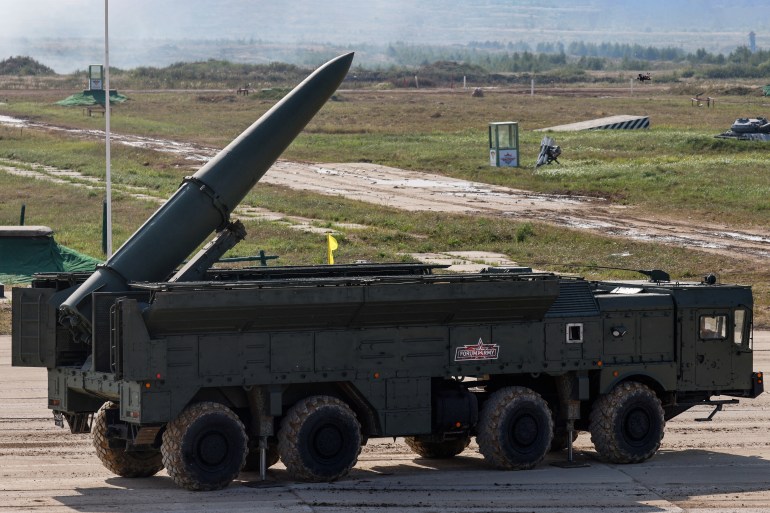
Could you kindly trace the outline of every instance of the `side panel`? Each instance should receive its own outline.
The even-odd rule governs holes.
[[[639,353],[639,345],[637,323],[637,319],[631,313],[609,312],[604,317],[603,323],[604,343],[604,359],[605,363],[631,363]]]
[[[54,294],[56,290],[45,288],[13,288],[12,293],[12,366],[41,367],[54,367],[56,363],[56,310],[49,305],[49,301]]]
[[[675,339],[673,313],[669,311],[650,311],[643,312],[639,321],[639,329],[640,349],[641,357],[646,361],[654,360],[663,361],[672,361],[675,357]]]
[[[271,372],[278,373],[313,372],[315,359],[314,354],[314,332],[310,331],[302,332],[272,333],[270,337]]]
[[[601,324],[597,318],[571,318],[559,319],[551,318],[545,325],[545,352],[544,357],[547,362],[561,364],[568,362],[573,363],[578,363],[586,359],[597,357],[601,346]]]
[[[343,330],[337,331],[327,331],[316,334],[313,354],[315,358],[314,366],[317,371],[322,372],[332,371],[338,369],[344,371],[354,371],[357,367],[356,363],[357,343],[357,331]]]
[[[499,345],[499,353],[498,364],[508,372],[516,372],[525,367],[531,369],[542,365],[542,356],[544,352],[543,323],[538,322],[498,325],[492,327],[492,340]]]
[[[395,378],[387,380],[387,393],[386,408],[384,412],[384,435],[393,436],[426,433],[431,432],[431,387],[430,378],[403,379]]]
[[[115,362],[113,366],[115,370],[124,379],[128,381],[135,381],[165,379],[167,375],[167,357],[168,351],[165,339],[151,339],[147,331],[135,300],[123,300],[119,302],[120,313],[118,317],[121,321],[119,327],[115,332],[119,333],[118,342],[111,344],[116,348],[115,353],[122,353],[122,357],[117,362],[114,355],[111,359]]]
[[[671,296],[662,294],[612,294],[598,298],[602,308],[603,360],[606,365],[623,365],[640,363],[669,362],[676,360],[676,334],[677,326],[674,306]]]

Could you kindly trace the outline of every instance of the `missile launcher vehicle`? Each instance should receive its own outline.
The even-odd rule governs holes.
[[[629,282],[591,281],[521,268],[495,269],[469,275],[449,274],[440,266],[417,264],[371,264],[220,269],[212,265],[245,235],[242,224],[229,218],[234,208],[341,83],[353,58],[349,53],[322,66],[193,176],[94,274],[37,274],[31,287],[12,290],[12,365],[47,368],[49,405],[56,423],[76,433],[92,432],[97,456],[110,471],[124,477],[150,477],[164,468],[176,484],[191,491],[223,489],[244,470],[265,471],[280,459],[295,480],[329,481],[344,477],[355,464],[363,444],[375,437],[403,437],[416,454],[426,458],[450,458],[465,450],[473,436],[489,465],[502,469],[529,469],[539,464],[549,451],[570,447],[576,430],[590,431],[598,456],[613,463],[633,463],[651,458],[660,446],[667,420],[696,405],[713,405],[714,413],[736,398],[754,398],[763,391],[762,375],[752,370],[752,290],[747,286],[719,284],[710,277],[699,283],[671,282],[663,271],[645,271],[649,280]],[[214,232],[216,236],[184,266],[182,261]]]

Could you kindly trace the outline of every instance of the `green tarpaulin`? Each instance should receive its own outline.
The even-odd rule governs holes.
[[[70,106],[81,106],[104,105],[105,91],[101,90],[84,90],[82,93],[74,94],[63,100],[56,102],[57,105]],[[121,103],[127,100],[127,97],[119,93],[115,90],[110,90],[110,104]]]
[[[8,284],[17,283],[30,283],[33,274],[41,272],[92,272],[101,261],[57,244],[49,227],[28,227],[0,227],[0,283]]]

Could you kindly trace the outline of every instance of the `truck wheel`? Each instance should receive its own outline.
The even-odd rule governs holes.
[[[406,437],[405,441],[412,451],[424,458],[433,459],[446,459],[451,458],[463,452],[470,442],[470,437],[467,436],[462,438],[436,441],[429,437]]]
[[[312,396],[300,401],[290,408],[282,421],[278,436],[280,457],[293,478],[308,481],[331,481],[344,477],[355,464],[361,449],[361,427],[354,412],[341,400],[328,396]]]
[[[260,471],[260,460],[259,437],[249,438],[248,447],[248,452],[244,466],[241,471]],[[276,438],[272,436],[268,438],[268,445],[266,455],[266,464],[268,468],[276,464],[279,460],[278,442]]]
[[[480,452],[491,464],[500,469],[511,469],[518,470],[529,469],[540,463],[550,449],[553,435],[553,422],[551,412],[545,400],[538,394],[528,388],[520,387],[507,387],[494,392],[485,402],[481,412],[477,436]]]
[[[106,468],[115,474],[122,477],[131,478],[149,477],[163,469],[161,452],[157,450],[127,451],[123,448],[116,448],[110,447],[107,431],[110,423],[119,420],[117,403],[107,402],[96,413],[92,427],[93,441],[97,456]]]
[[[608,394],[602,396],[594,403],[590,417],[590,429],[592,442],[601,458],[612,463],[636,463],[651,458],[659,448],[664,434],[665,424],[664,413],[660,400],[650,388],[638,382],[626,382],[617,386]]]
[[[176,418],[168,424],[164,433],[162,447],[163,461],[170,476],[180,487],[195,491],[206,491],[224,488],[237,477],[244,464],[248,449],[248,438],[243,424],[234,412],[222,404],[211,402],[202,402],[191,405]]]

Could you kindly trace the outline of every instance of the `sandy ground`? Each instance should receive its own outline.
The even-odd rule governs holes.
[[[570,470],[550,465],[565,458],[565,454],[554,454],[533,470],[516,472],[490,470],[473,444],[453,460],[438,462],[417,458],[400,439],[372,440],[364,449],[357,465],[347,478],[329,485],[292,482],[280,462],[268,471],[268,482],[262,484],[257,473],[245,473],[225,490],[206,493],[188,492],[178,488],[164,472],[148,479],[127,479],[114,476],[103,467],[94,454],[89,435],[75,435],[55,427],[46,403],[46,375],[43,369],[10,367],[10,337],[0,337],[0,513],[28,511],[63,512],[220,512],[404,512],[597,512],[770,512],[770,393],[727,408],[707,424],[694,421],[710,412],[705,406],[694,409],[669,422],[660,453],[645,463],[633,465],[609,465],[596,461],[588,433],[581,433],[576,443],[577,459],[591,466]],[[770,331],[755,334],[755,369],[770,369]]]

